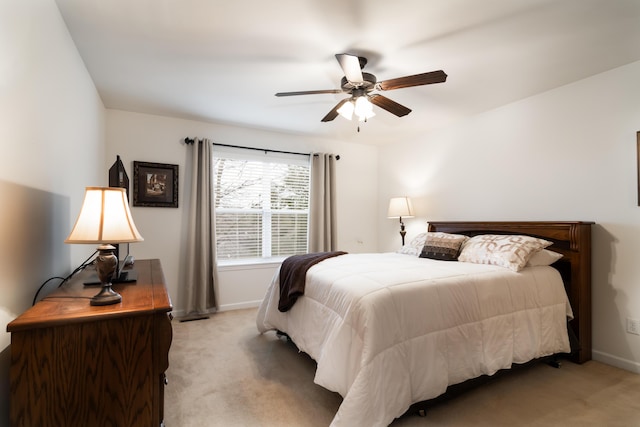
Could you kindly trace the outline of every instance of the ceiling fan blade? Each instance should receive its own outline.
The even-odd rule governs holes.
[[[448,75],[441,70],[436,71],[419,74],[381,81],[375,86],[381,90],[390,90],[409,87],[445,82]]]
[[[338,115],[339,114],[337,110],[345,103],[350,100],[347,98],[338,103],[321,121],[322,122],[326,122],[334,120]]]
[[[335,55],[344,73],[347,80],[351,83],[356,86],[364,82],[362,73],[360,65],[360,61],[358,57],[353,55],[347,54],[337,54]]]
[[[305,95],[318,94],[336,94],[343,93],[343,90],[339,89],[329,89],[327,90],[316,90],[308,91],[286,92],[280,92],[275,94],[275,96],[279,97],[288,96]]]
[[[393,114],[399,117],[409,114],[412,110],[384,96],[377,94],[372,94],[369,98],[372,103],[377,106],[384,109]]]

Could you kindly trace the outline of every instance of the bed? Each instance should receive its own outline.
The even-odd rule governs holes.
[[[482,238],[499,236],[530,236],[531,240],[543,239],[550,246],[543,248],[563,255],[553,266],[527,266],[516,270],[502,266],[471,262],[444,261],[396,253],[376,254],[347,254],[329,258],[310,267],[307,272],[305,291],[287,312],[278,310],[279,292],[279,275],[274,278],[259,309],[256,322],[261,333],[273,330],[287,334],[300,350],[310,355],[318,363],[314,382],[341,395],[343,400],[331,426],[386,426],[416,403],[435,398],[446,392],[448,387],[553,354],[568,354],[574,362],[581,363],[591,359],[590,269],[591,222],[430,222],[428,233]],[[571,346],[571,336],[576,336],[579,346]]]

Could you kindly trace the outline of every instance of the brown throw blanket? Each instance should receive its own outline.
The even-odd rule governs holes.
[[[290,256],[284,260],[281,266],[279,277],[280,291],[280,297],[278,306],[279,312],[286,312],[292,307],[299,297],[304,294],[307,270],[314,265],[326,259],[340,255],[346,254],[346,252],[338,251],[332,252],[324,252]]]

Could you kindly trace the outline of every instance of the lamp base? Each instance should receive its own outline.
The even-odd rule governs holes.
[[[109,305],[118,303],[122,301],[121,295],[116,292],[112,289],[110,284],[109,284],[102,287],[101,291],[93,297],[92,297],[90,301],[90,305],[96,306]]]
[[[96,259],[96,271],[102,285],[102,290],[90,300],[90,305],[97,306],[115,304],[122,301],[121,295],[114,291],[113,291],[111,282],[117,267],[118,263],[117,257],[114,254],[115,247],[109,244],[105,244],[98,247],[99,253]]]

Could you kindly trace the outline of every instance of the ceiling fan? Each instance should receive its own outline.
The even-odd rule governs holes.
[[[333,94],[346,93],[352,96],[341,101],[320,121],[325,122],[334,120],[339,114],[350,120],[355,112],[359,120],[364,121],[375,115],[372,110],[372,104],[377,106],[399,117],[405,116],[410,113],[410,109],[380,94],[371,92],[375,90],[384,91],[416,86],[445,82],[448,75],[441,70],[386,80],[378,82],[374,75],[362,71],[367,62],[367,58],[349,54],[335,54],[337,59],[345,75],[341,80],[341,89],[315,90],[309,91],[281,92],[274,94],[278,97],[319,94]]]

